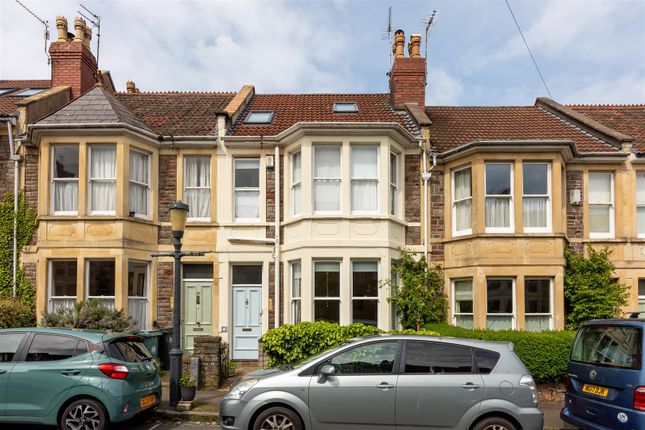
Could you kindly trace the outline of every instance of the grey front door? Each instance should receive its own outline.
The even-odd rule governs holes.
[[[233,360],[257,360],[259,357],[259,339],[261,335],[261,287],[233,287]]]
[[[387,341],[361,345],[341,353],[323,363],[333,365],[337,373],[320,383],[317,375],[311,376],[309,387],[309,406],[314,430],[364,430],[368,429],[395,430],[395,407],[397,387],[397,375],[393,372],[399,341]]]

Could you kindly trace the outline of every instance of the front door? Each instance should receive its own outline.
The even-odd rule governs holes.
[[[208,282],[188,281],[184,281],[184,344],[184,349],[189,350],[193,350],[194,346],[194,337],[202,335],[212,335],[212,314],[213,310],[212,301],[212,283]]]
[[[261,335],[261,287],[233,287],[233,360],[257,360],[259,357],[259,339]]]

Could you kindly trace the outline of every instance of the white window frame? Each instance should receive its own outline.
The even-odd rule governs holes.
[[[292,153],[290,157],[291,169],[291,197],[292,215],[297,216],[302,214],[302,179],[303,175],[302,162],[302,152],[299,148],[298,150]],[[300,179],[297,181],[294,180],[294,169],[295,163],[294,161],[296,156],[298,156],[300,161]],[[297,207],[295,203],[296,201],[295,197],[296,191],[299,191],[300,197]]]
[[[360,263],[362,262],[375,263],[376,267],[377,281],[380,276],[380,259],[357,259],[355,260],[351,260],[350,265],[350,284],[351,292],[350,315],[350,324],[354,323],[353,306],[353,301],[376,301],[377,305],[376,324],[377,328],[381,322],[380,303],[378,295],[378,287],[376,296],[358,296],[358,297],[354,295],[354,281],[353,277],[354,271],[354,263]]]
[[[509,227],[485,227],[486,233],[514,233],[515,229],[514,204],[514,162],[493,162],[484,162],[484,188],[485,194],[484,199],[491,198],[505,198],[509,199]],[[510,195],[492,195],[487,194],[486,186],[487,168],[486,170],[487,165],[497,165],[499,164],[510,165],[509,173],[510,187]],[[484,200],[484,212],[486,211],[486,203]],[[485,224],[486,213],[484,213],[484,224]]]
[[[379,188],[380,156],[379,145],[367,145],[358,144],[354,145],[350,145],[350,201],[351,213],[360,215],[367,214],[375,214],[379,213]],[[353,172],[351,172],[354,154],[353,152],[355,148],[361,148],[359,149],[369,148],[374,150],[376,154],[376,176],[372,177],[354,177]],[[365,182],[376,183],[376,209],[368,211],[362,210],[355,210],[353,207],[353,186],[355,182]],[[342,170],[341,175],[342,177]]]
[[[452,233],[453,237],[455,237],[472,234],[473,215],[473,195],[472,166],[470,165],[466,165],[452,170],[451,180],[452,182],[451,192],[452,206],[452,212],[451,216],[452,222]],[[455,193],[456,189],[455,180],[456,173],[460,172],[465,170],[470,170],[470,177],[471,181],[470,192],[471,190],[470,197],[461,199],[458,201],[456,200]],[[466,202],[464,201],[471,200],[471,224],[469,229],[457,230],[456,213],[456,207],[457,203]]]
[[[587,194],[588,200],[588,217],[592,206],[609,206],[609,233],[599,232],[593,232],[589,231],[589,237],[592,239],[599,239],[614,238],[615,234],[615,193],[614,188],[615,184],[614,179],[614,172],[608,171],[588,171],[587,183],[589,186],[591,174],[600,174],[609,175],[610,179],[610,203],[592,202],[591,199],[591,194],[589,190]]]
[[[638,180],[639,176],[645,179],[645,171],[640,170],[642,171],[636,171],[636,225],[637,237],[640,238],[645,238],[645,231],[642,232],[638,231],[638,209],[641,208],[645,211],[645,203],[638,204]],[[645,194],[645,190],[643,190],[644,195]]]
[[[317,215],[338,214],[342,213],[343,209],[343,144],[337,144],[329,145],[327,144],[313,144],[312,169],[313,182],[312,195],[312,212]],[[337,147],[339,152],[339,175],[337,178],[327,177],[319,177],[315,176],[316,156],[316,147]],[[340,191],[338,197],[339,209],[334,211],[324,211],[315,209],[316,201],[316,183],[323,183],[325,182],[333,182],[338,184]]]
[[[552,230],[552,173],[551,175],[552,167],[551,162],[547,161],[542,162],[536,161],[530,162],[523,162],[522,176],[522,193],[523,191],[522,210],[524,210],[524,199],[538,197],[546,198],[547,203],[546,208],[546,227],[526,227],[526,220],[523,219],[524,231],[526,233],[550,233]],[[543,195],[537,194],[524,194],[524,166],[528,164],[547,164],[547,194]]]
[[[184,162],[184,171],[183,175],[184,177],[183,181],[184,187],[184,201],[186,201],[186,191],[191,190],[209,190],[208,199],[212,201],[212,190],[213,178],[211,173],[212,171],[212,159],[209,155],[187,154],[183,156]],[[186,185],[187,181],[186,179],[187,173],[187,164],[190,159],[194,159],[196,158],[208,159],[209,172],[210,182],[211,186],[207,187],[202,187],[192,186],[190,187]],[[212,204],[211,204],[208,217],[188,217],[187,220],[189,222],[211,222],[213,209]]]
[[[138,218],[146,219],[147,220],[151,219],[151,214],[152,210],[151,205],[151,188],[150,184],[151,180],[151,154],[147,152],[131,147],[129,152],[137,152],[146,156],[147,160],[148,167],[147,172],[148,172],[147,183],[138,182],[132,179],[129,171],[128,174],[128,209],[131,213],[133,208],[130,207],[130,187],[132,184],[140,186],[145,187],[146,191],[147,203],[147,214],[140,213],[135,211],[134,216]],[[129,161],[130,154],[128,154],[128,159]],[[130,170],[133,166],[129,166]]]
[[[129,314],[131,309],[130,304],[130,300],[135,300],[145,302],[145,322],[144,326],[138,327],[142,330],[147,329],[150,324],[150,318],[151,314],[150,309],[150,278],[151,270],[150,268],[151,264],[149,261],[137,260],[128,260],[128,267],[130,262],[134,263],[145,264],[146,268],[145,281],[145,296],[130,296],[129,291],[127,295],[128,305],[128,315],[133,316]],[[129,266],[128,271],[129,273]]]
[[[95,299],[99,300],[101,303],[111,308],[111,309],[115,309],[116,281],[116,258],[91,258],[85,260],[85,287],[84,285],[86,299],[88,300]],[[114,290],[114,296],[90,296],[90,266],[91,262],[98,262],[100,261],[110,261],[114,262],[115,273],[114,276],[115,281]],[[111,300],[111,306],[105,302]]]
[[[471,316],[473,319],[473,328],[474,326],[474,278],[456,278],[451,280],[451,286],[452,308],[452,325],[460,327],[457,323],[457,316]],[[471,299],[473,306],[473,312],[469,313],[463,312],[456,312],[456,283],[462,281],[470,281],[471,285]]]
[[[549,277],[531,276],[525,276],[524,281],[524,285],[526,286],[526,280],[549,280],[549,305],[550,313],[530,313],[526,312],[526,287],[525,288],[525,305],[524,326],[526,331],[526,316],[549,316],[549,330],[554,330],[554,282],[553,278]]]
[[[78,203],[80,195],[80,164],[79,167],[78,178],[55,178],[55,160],[56,162],[55,154],[56,148],[67,147],[75,147],[78,149],[79,165],[80,163],[80,146],[77,144],[56,144],[51,146],[50,156],[51,184],[50,197],[51,209],[52,215],[69,216],[78,215]],[[77,182],[77,211],[56,211],[55,206],[55,182]]]
[[[52,300],[59,300],[72,301],[72,307],[77,301],[77,295],[71,296],[53,296],[53,262],[69,261],[67,262],[75,261],[78,268],[78,263],[77,259],[72,258],[68,259],[64,258],[57,258],[55,259],[49,259],[47,262],[47,306],[48,312],[52,312],[56,310],[53,306]],[[78,286],[78,270],[75,277],[77,277],[76,282]],[[67,304],[63,304],[64,307],[68,307]]]
[[[510,316],[512,319],[511,329],[516,331],[517,325],[517,305],[516,282],[516,278],[512,277],[497,276],[495,277],[488,277],[485,279],[486,285],[485,284],[486,290],[486,329],[489,330],[488,325],[488,316]],[[512,280],[512,296],[513,312],[512,314],[506,313],[488,313],[488,280],[492,281],[497,280]]]
[[[233,202],[233,213],[235,221],[248,222],[258,222],[262,217],[262,195],[261,191],[262,175],[262,163],[260,157],[237,157],[233,159],[233,185],[234,189]],[[258,187],[237,187],[236,178],[237,162],[240,160],[256,160],[258,163]],[[258,217],[252,218],[243,218],[237,216],[237,196],[238,192],[242,193],[247,192],[257,192]]]
[[[390,153],[389,176],[389,188],[390,210],[390,215],[397,217],[399,214],[399,200],[398,196],[399,192],[399,154],[391,151]],[[392,162],[394,162],[395,172],[392,172]],[[394,157],[394,160],[391,158]]]
[[[639,310],[641,305],[641,304],[645,305],[645,295],[641,295],[639,290],[639,285],[638,285],[637,286],[637,303]],[[645,281],[645,278],[639,278],[637,280],[638,283],[639,284],[641,279],[644,279]]]
[[[92,145],[88,145],[89,152],[88,150],[87,183],[87,206],[91,215],[116,215],[116,198],[117,194],[116,189],[116,179],[118,166],[116,162],[116,145]],[[92,153],[95,148],[99,148],[103,149],[108,146],[109,146],[113,149],[115,156],[115,176],[112,178],[92,178]],[[92,183],[97,183],[101,182],[106,183],[110,182],[114,184],[115,194],[114,211],[97,211],[92,209],[92,190],[93,192]]]
[[[342,260],[338,259],[323,259],[321,260],[313,260],[312,269],[312,315],[312,321],[316,321],[316,305],[315,307],[317,301],[334,301],[338,303],[339,311],[339,325],[342,320],[342,300],[340,295],[342,292],[343,286],[342,269]],[[316,265],[319,263],[338,263],[339,267],[339,296],[333,297],[322,297],[318,298],[316,295],[316,287],[315,283],[316,275]]]
[[[302,321],[302,260],[294,260],[289,263],[290,271],[290,277],[291,307],[290,305],[291,313],[291,323],[296,324]],[[294,272],[294,268],[297,264],[300,268],[300,291],[300,295],[296,297],[293,293],[294,289],[294,279],[295,281]],[[300,306],[300,315],[296,315],[296,301]]]

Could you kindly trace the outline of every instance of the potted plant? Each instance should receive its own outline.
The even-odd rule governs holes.
[[[182,376],[181,376],[179,380],[179,384],[181,388],[181,396],[182,400],[187,401],[193,401],[195,397],[196,393],[197,382],[192,378],[188,372],[184,372]]]

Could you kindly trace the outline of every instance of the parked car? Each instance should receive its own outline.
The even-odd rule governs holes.
[[[643,329],[645,325],[645,319],[633,318],[632,319],[594,320],[586,323],[580,327],[574,341],[568,367],[567,388],[564,407],[561,412],[561,417],[564,421],[586,430],[622,430],[645,429],[645,369],[643,369]]]
[[[145,346],[141,337],[71,329],[26,328],[0,330],[0,423],[28,423],[59,426],[63,430],[89,429],[104,430],[110,422],[120,422],[131,418],[135,415],[158,405],[161,398],[161,386],[156,363]]]
[[[543,414],[537,406],[537,391],[533,378],[513,351],[512,343],[505,343],[406,335],[367,337],[351,341],[297,365],[254,372],[232,387],[221,404],[221,425],[223,430],[272,429],[309,430],[404,429],[542,430]]]

